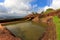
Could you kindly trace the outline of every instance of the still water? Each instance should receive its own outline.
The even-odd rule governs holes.
[[[19,23],[7,25],[4,27],[8,27],[6,28],[8,29],[17,37],[23,38],[21,39],[23,40],[39,40],[40,37],[42,37],[42,35],[45,31],[45,28],[36,23],[30,21]]]

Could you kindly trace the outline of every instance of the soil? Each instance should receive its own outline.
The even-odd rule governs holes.
[[[48,26],[47,27],[46,31],[43,35],[43,37],[39,40],[56,40],[57,36],[56,38],[56,27],[52,20],[49,20],[47,23]]]
[[[48,18],[44,18],[42,22],[46,23],[47,25],[46,31],[43,35],[39,40],[56,40],[57,36],[56,38],[56,27],[52,20],[54,20],[50,17],[46,17]],[[8,30],[7,29],[0,25],[0,40],[20,40],[22,39],[15,36]],[[37,21],[39,21],[38,19]],[[50,18],[51,18],[51,19],[50,20]],[[35,20],[34,19],[34,21],[35,21]]]
[[[22,40],[20,38],[16,37],[8,30],[2,26],[0,24],[0,40]]]

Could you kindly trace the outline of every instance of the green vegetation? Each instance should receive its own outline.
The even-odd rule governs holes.
[[[50,8],[45,11],[46,14],[56,10]]]
[[[58,16],[54,16],[53,19],[54,22],[56,26],[57,38],[57,40],[60,40],[60,18],[59,20]]]
[[[18,37],[21,37],[22,39],[24,39],[24,40],[38,40],[39,37],[41,37],[43,33],[45,32],[46,28],[48,25],[46,23],[48,22],[45,23],[41,22],[41,20],[40,21],[39,23],[36,23],[32,21],[32,19],[28,21],[25,18],[11,19],[11,20],[9,19],[9,20],[2,20],[0,21],[4,27],[5,26],[7,29],[9,29],[13,34]],[[54,13],[50,14],[49,15],[54,15],[55,11],[57,11],[57,13],[60,11],[60,9],[56,10],[50,8],[46,10],[45,12],[42,11],[41,13],[41,15],[37,13],[36,12],[34,13],[34,12],[32,12],[33,15],[32,16],[34,16],[33,19],[37,15],[40,19],[42,18],[48,19],[46,17],[49,17],[47,13],[51,13],[51,12],[54,12]],[[59,17],[56,15],[56,16],[53,16],[53,20],[56,26],[57,40],[60,40],[60,20]],[[40,18],[39,15],[42,17]],[[5,22],[7,22],[6,24]],[[37,14],[38,14],[38,15]],[[46,15],[45,15],[46,14]],[[59,15],[59,14],[58,14]],[[35,16],[34,15],[35,15]],[[32,17],[31,17],[32,18]],[[50,27],[50,26],[49,26]]]

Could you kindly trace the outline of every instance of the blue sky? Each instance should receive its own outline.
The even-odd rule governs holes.
[[[0,0],[0,11],[2,14],[3,12],[6,13],[4,11],[8,12],[4,15],[6,15],[8,13],[10,15],[16,15],[14,16],[18,15],[16,16],[20,15],[18,16],[28,14],[32,12],[32,11],[36,12],[40,12],[49,8],[54,8],[55,9],[60,8],[60,4],[59,6],[60,2],[60,0]],[[1,12],[1,11],[2,11],[2,12]]]
[[[11,15],[20,15],[18,14],[24,15],[28,13],[28,14],[32,12],[36,12],[41,11],[40,9],[44,8],[46,6],[50,6],[52,2],[52,0],[0,0],[0,9],[2,12],[5,11],[11,14]],[[15,13],[16,14],[14,14],[14,13]]]
[[[52,0],[38,0],[31,2],[32,7],[34,4],[37,4],[37,7],[43,7],[47,5],[49,6],[52,2]],[[0,0],[0,2],[4,2],[6,0]]]
[[[37,7],[33,9],[35,11],[39,9],[37,8],[44,8],[46,6],[50,6],[52,2],[52,0],[35,0],[37,1],[31,2],[31,4],[32,6],[37,5]]]
[[[31,3],[32,5],[37,4],[38,7],[43,7],[47,5],[48,7],[52,2],[52,0],[36,0],[36,2],[33,2]]]
[[[4,2],[4,0],[0,0],[0,2]]]

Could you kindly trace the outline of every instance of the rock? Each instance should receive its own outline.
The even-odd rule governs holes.
[[[31,20],[38,23],[39,21],[40,23],[40,18],[38,16],[33,19]]]

